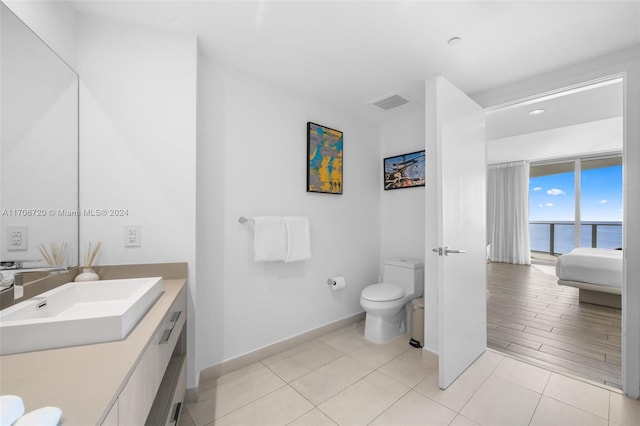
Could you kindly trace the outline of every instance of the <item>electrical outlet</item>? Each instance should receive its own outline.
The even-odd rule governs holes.
[[[124,230],[124,243],[125,247],[141,247],[141,229],[140,225],[125,225]]]
[[[7,242],[7,246],[8,250],[26,250],[28,247],[28,230],[27,226],[8,226],[6,229]]]

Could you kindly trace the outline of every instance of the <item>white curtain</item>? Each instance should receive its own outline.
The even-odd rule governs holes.
[[[528,160],[522,162],[494,165],[489,166],[487,188],[488,192],[487,211],[487,221],[488,241],[490,245],[490,260],[498,262],[531,265],[529,225],[529,183],[530,169]]]

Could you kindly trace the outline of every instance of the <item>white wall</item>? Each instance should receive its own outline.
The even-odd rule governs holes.
[[[90,242],[102,241],[103,245],[98,264],[125,264],[185,261],[189,263],[189,288],[190,294],[189,317],[189,387],[195,386],[195,317],[193,309],[196,288],[195,284],[196,134],[197,42],[194,36],[153,29],[92,16],[80,15],[78,30],[78,69],[81,77],[80,98],[81,111],[80,118],[80,209],[107,209],[107,216],[81,216],[80,229],[81,251]],[[141,247],[125,247],[124,226],[130,224],[141,225]],[[109,215],[109,209],[122,209],[127,212],[122,216]]]
[[[77,12],[67,1],[35,0],[1,0],[72,68],[76,70],[77,62]]]
[[[497,164],[525,160],[536,161],[604,153],[621,152],[623,148],[623,131],[624,125],[622,117],[612,118],[554,129],[487,141],[487,158],[488,164]]]
[[[425,248],[423,235],[425,231],[425,192],[423,187],[383,191],[382,174],[383,167],[382,158],[423,150],[425,142],[425,121],[424,111],[420,113],[401,118],[385,123],[381,126],[381,153],[378,165],[380,171],[381,211],[381,245],[380,250],[382,263],[387,259],[398,257],[406,257],[424,261]]]
[[[376,280],[379,269],[380,221],[379,205],[381,178],[379,130],[376,126],[315,100],[279,87],[241,71],[227,67],[211,59],[201,57],[199,64],[198,159],[198,290],[197,309],[198,369],[203,369],[362,311],[359,302],[361,289]],[[237,223],[239,216],[253,217],[262,215],[302,215],[310,217],[312,259],[294,263],[256,263],[252,260],[251,225]],[[306,124],[309,120],[344,132],[344,195],[306,193]],[[345,275],[348,288],[333,292],[326,285],[327,277]]]

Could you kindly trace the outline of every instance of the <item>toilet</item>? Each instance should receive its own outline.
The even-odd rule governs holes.
[[[422,263],[409,259],[394,259],[386,262],[384,266],[382,282],[370,285],[362,290],[360,304],[366,313],[365,326],[365,338],[376,343],[385,343],[405,333],[407,329],[407,322],[408,312],[405,307],[411,300],[422,296],[424,285],[424,275]]]

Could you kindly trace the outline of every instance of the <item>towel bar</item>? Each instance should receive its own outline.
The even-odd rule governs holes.
[[[254,219],[247,218],[243,216],[240,216],[238,220],[239,222],[239,223],[243,224],[249,222],[254,222]]]

